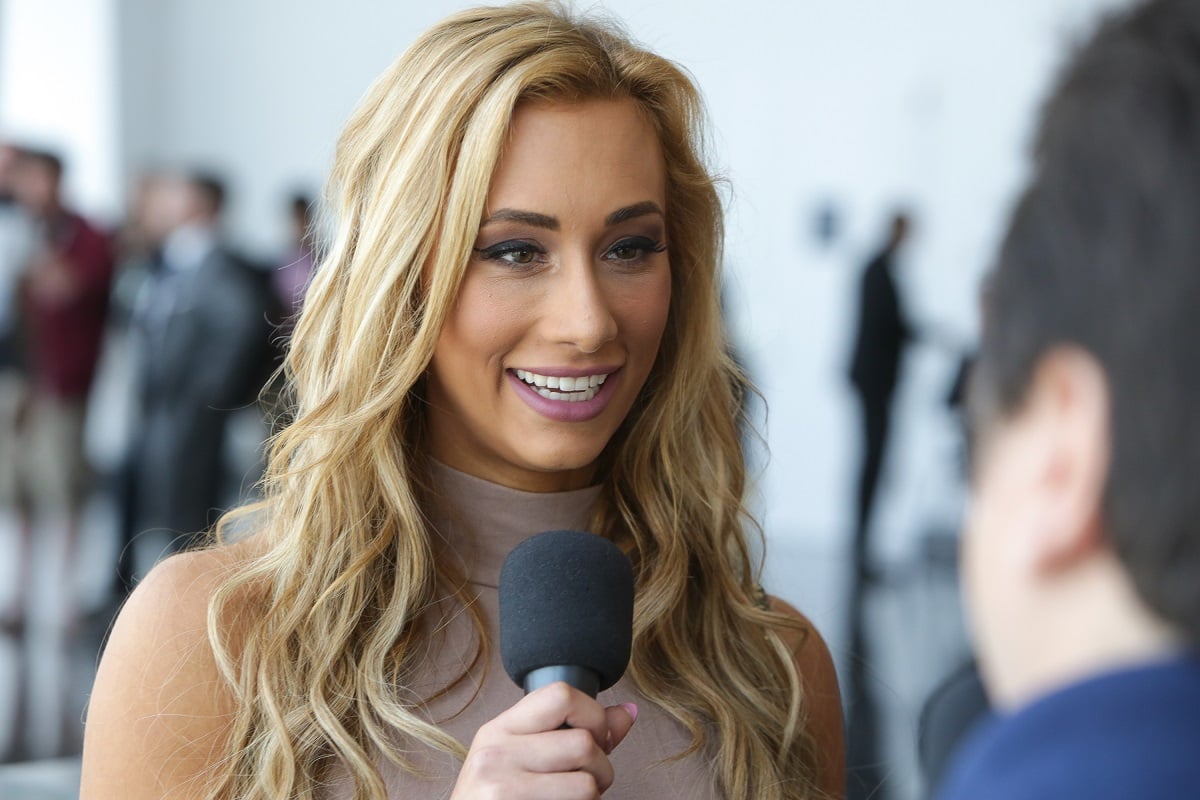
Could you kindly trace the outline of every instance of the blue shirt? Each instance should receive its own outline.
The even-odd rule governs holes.
[[[1075,798],[1090,800],[1181,800],[1200,797],[1200,656],[1190,655],[1163,662],[1097,676],[1044,697],[1010,715],[993,716],[976,728],[955,756],[937,799],[942,800],[1059,800]]]

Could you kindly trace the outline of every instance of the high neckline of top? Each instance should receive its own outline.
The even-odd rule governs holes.
[[[594,486],[571,491],[542,493],[518,490],[462,472],[430,458],[431,487],[434,494],[429,516],[434,529],[461,559],[469,581],[480,586],[496,587],[504,559],[515,546],[528,537],[547,530],[587,530],[602,487]]]

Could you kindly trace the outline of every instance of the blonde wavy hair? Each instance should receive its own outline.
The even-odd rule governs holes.
[[[294,399],[294,420],[272,441],[263,502],[232,512],[216,529],[219,542],[232,526],[258,529],[266,547],[218,589],[209,610],[209,633],[221,671],[236,699],[232,731],[210,777],[210,798],[313,798],[337,762],[355,781],[357,798],[384,800],[386,793],[373,756],[406,763],[396,738],[464,756],[463,746],[418,713],[421,700],[402,693],[422,656],[427,609],[461,584],[437,555],[423,510],[428,485],[422,378],[462,279],[515,106],[531,100],[568,103],[594,98],[631,98],[645,111],[660,138],[666,162],[672,301],[658,359],[636,404],[602,456],[597,477],[604,487],[593,529],[622,545],[635,564],[636,598],[631,676],[642,692],[683,725],[711,760],[718,784],[730,800],[814,798],[815,753],[806,726],[800,677],[784,634],[801,626],[760,602],[747,531],[758,532],[743,510],[745,470],[738,432],[740,400],[747,383],[728,355],[719,306],[720,199],[703,157],[704,123],[701,97],[686,73],[673,63],[636,46],[613,23],[577,18],[556,3],[526,3],[458,12],[421,36],[374,84],[340,137],[328,193],[337,233],[308,293],[284,367]],[[239,613],[251,597],[255,614]]]

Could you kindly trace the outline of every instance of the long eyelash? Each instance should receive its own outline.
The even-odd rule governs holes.
[[[472,251],[481,257],[486,260],[496,260],[507,254],[521,250],[528,250],[539,255],[543,255],[544,251],[539,247],[526,243],[503,242],[487,248],[473,247]]]
[[[623,245],[625,246],[636,247],[648,253],[660,253],[665,252],[668,248],[667,243],[662,241],[656,241],[648,237],[634,237],[619,241],[613,245],[613,248]]]

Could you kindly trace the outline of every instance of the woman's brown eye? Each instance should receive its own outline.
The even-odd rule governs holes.
[[[651,253],[660,253],[665,251],[666,246],[660,242],[650,238],[641,236],[630,236],[613,244],[605,254],[605,258],[614,261],[634,263],[639,263]]]
[[[518,241],[505,241],[487,248],[475,248],[475,252],[483,259],[518,266],[524,266],[533,264],[539,261],[545,252],[537,246]]]

